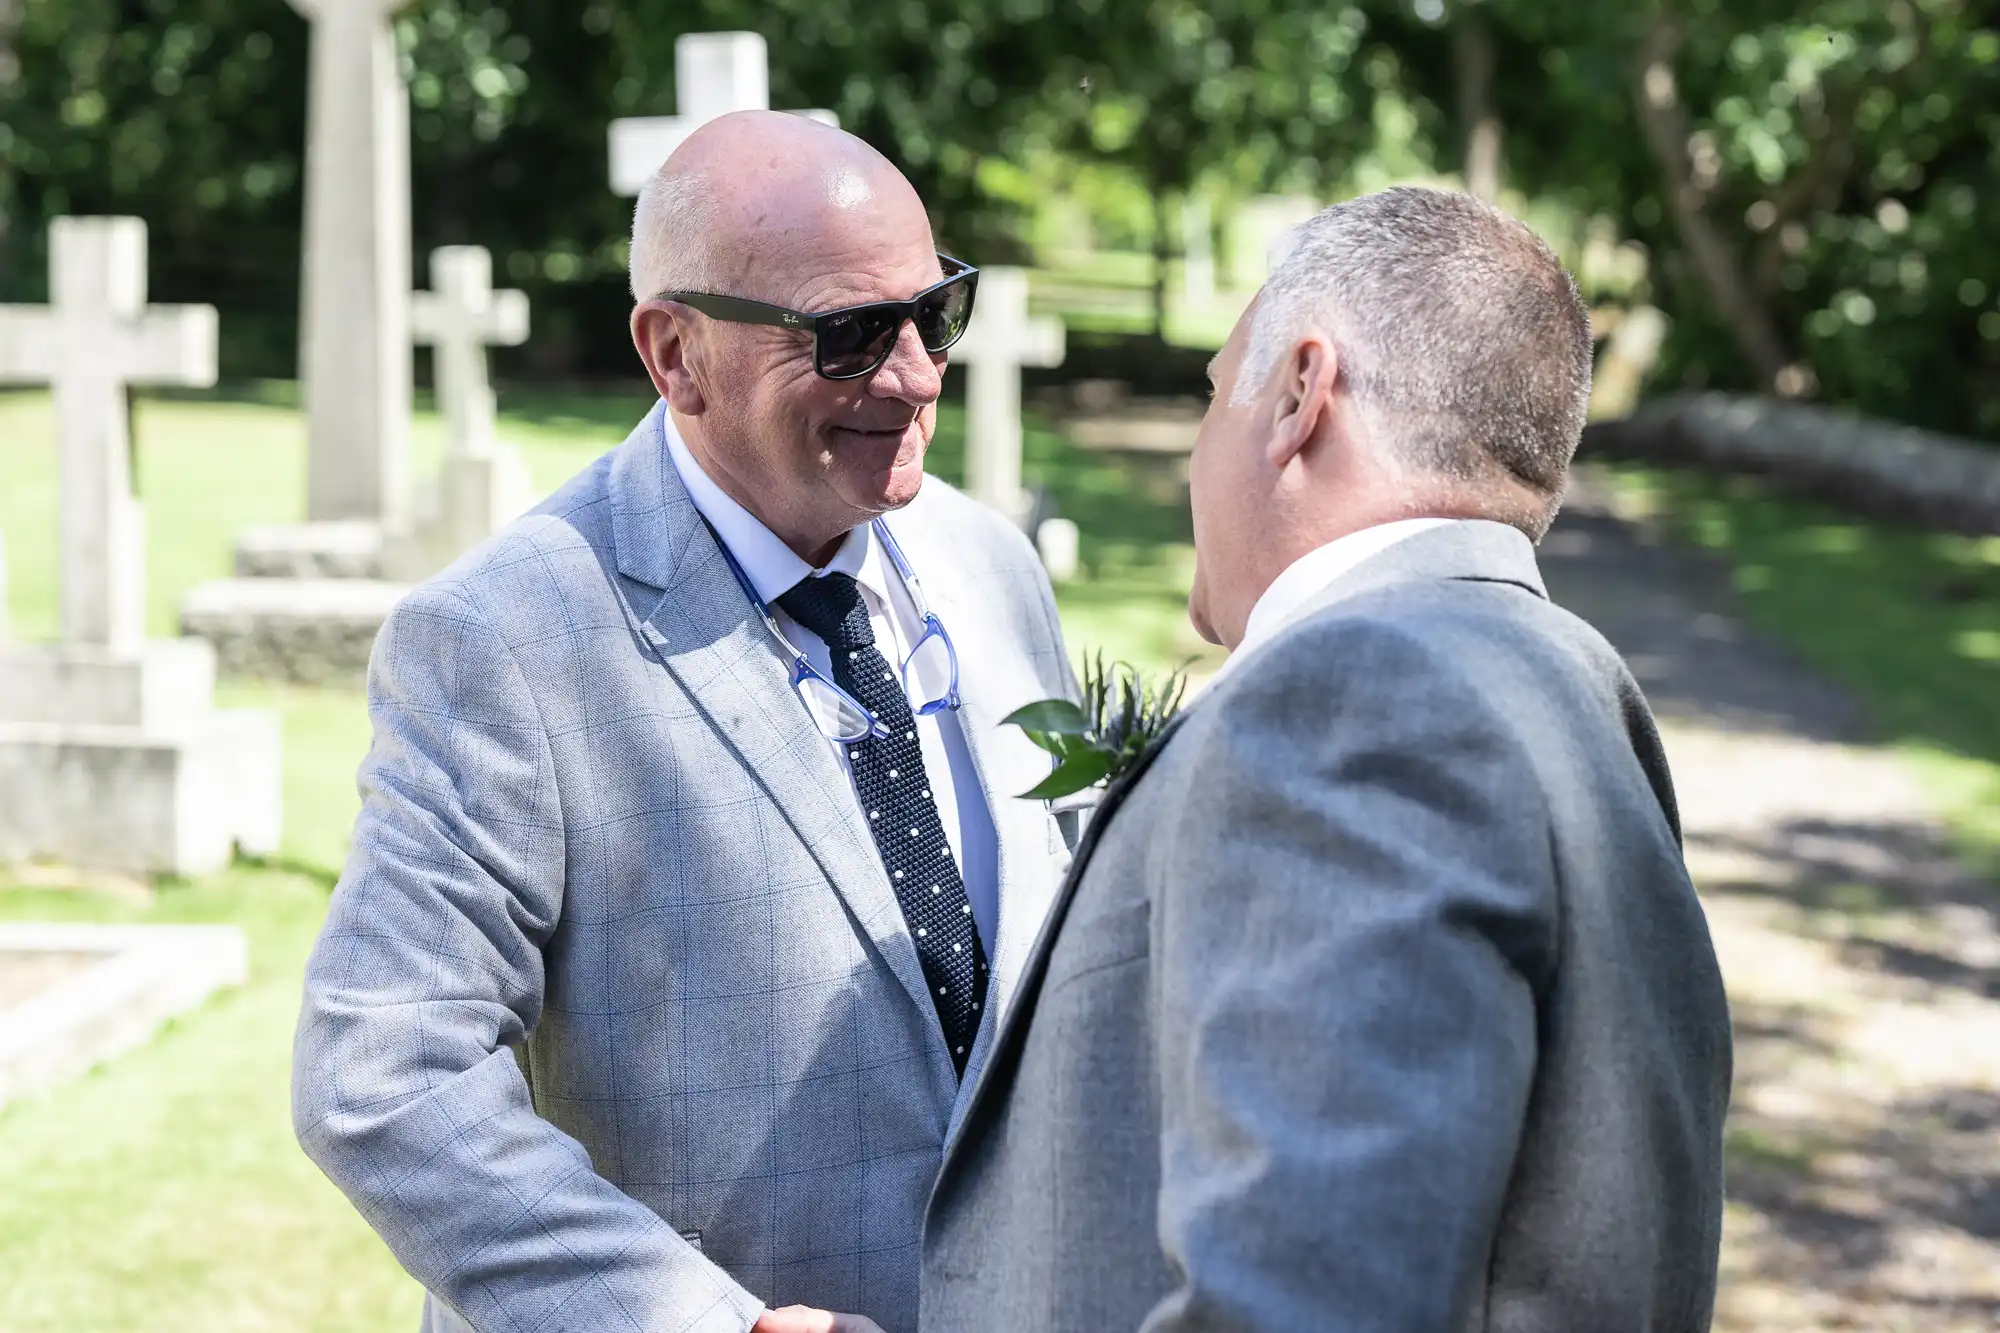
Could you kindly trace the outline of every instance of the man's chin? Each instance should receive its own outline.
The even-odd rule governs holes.
[[[919,493],[923,480],[921,462],[914,462],[906,465],[900,464],[892,469],[863,476],[848,478],[845,484],[836,483],[836,490],[849,507],[864,514],[875,515],[894,511],[911,503]]]
[[[891,471],[880,491],[880,506],[883,511],[899,509],[911,503],[920,491],[924,477],[921,458],[906,465],[900,465]]]
[[[868,512],[884,512],[903,507],[915,499],[922,485],[926,442],[915,424],[887,449],[881,448],[882,437],[844,430],[835,431],[836,447],[830,460],[837,475],[845,473],[845,482],[835,481],[851,504]]]

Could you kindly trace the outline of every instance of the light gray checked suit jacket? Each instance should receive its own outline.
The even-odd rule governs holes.
[[[1406,1333],[1696,1333],[1710,1323],[1722,1199],[1721,1133],[1730,1071],[1729,1016],[1704,917],[1684,870],[1670,777],[1647,706],[1615,652],[1588,626],[1548,602],[1526,537],[1498,524],[1466,522],[1413,535],[1338,579],[1307,616],[1227,671],[1188,711],[1139,782],[1114,787],[1094,818],[944,1166],[926,1224],[922,1326],[937,1333],[1223,1333],[1378,1330]]]
[[[847,776],[788,684],[788,671],[671,467],[655,410],[630,437],[540,507],[405,600],[380,634],[369,673],[373,738],[354,847],[309,968],[295,1055],[294,1113],[302,1144],[430,1292],[429,1326],[492,1333],[742,1331],[764,1307],[798,1302],[869,1315],[892,1333],[915,1329],[920,1218],[961,1093],[910,937]],[[1048,774],[1049,759],[998,719],[1026,701],[1073,691],[1048,585],[1031,548],[1005,521],[934,479],[889,522],[955,643],[962,669],[964,730],[998,830],[1000,910],[986,1025],[968,1067],[968,1089],[1069,858],[1047,806],[1014,798]]]

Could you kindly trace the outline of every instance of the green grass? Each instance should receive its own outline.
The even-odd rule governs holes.
[[[174,1024],[154,1042],[53,1093],[0,1109],[0,1322],[6,1332],[411,1328],[420,1294],[344,1201],[294,1147],[286,1114],[289,1048],[304,960],[343,858],[356,806],[352,775],[369,739],[362,699],[353,692],[233,684],[220,691],[224,706],[275,708],[284,720],[286,837],[281,856],[194,883],[165,882],[149,899],[119,892],[12,887],[0,878],[0,918],[238,922],[252,940],[253,980]],[[1622,465],[1615,474],[1626,499],[1733,562],[1749,615],[1858,694],[1932,779],[1966,844],[2000,858],[2000,545],[1870,524],[1745,483]],[[141,400],[135,413],[139,474],[149,516],[150,620],[155,633],[172,633],[179,597],[195,582],[226,574],[237,528],[300,517],[304,442],[291,385],[265,384]],[[1219,661],[1188,629],[1183,604],[1192,558],[1185,505],[1172,467],[1093,456],[1030,424],[1024,472],[1083,527],[1083,577],[1058,589],[1073,654],[1096,648],[1154,670],[1199,655],[1198,676]],[[54,634],[56,470],[47,397],[0,394],[0,530],[6,534],[13,622],[27,638]],[[502,435],[523,447],[539,484],[552,488],[618,441],[649,403],[643,393],[504,393]],[[962,417],[946,405],[931,466],[948,479],[962,471]],[[436,458],[443,436],[435,417],[421,413],[415,429],[418,459]]]
[[[1663,521],[1669,531],[1728,560],[1747,616],[1860,699],[1883,735],[1904,750],[1929,784],[1968,858],[2000,870],[2000,537],[1973,538],[1863,520],[1825,504],[1785,494],[1751,477],[1721,478],[1686,470],[1618,464],[1612,473],[1626,503]]]
[[[149,631],[159,636],[176,633],[178,604],[190,586],[229,573],[234,535],[245,526],[303,518],[304,434],[291,385],[265,383],[231,387],[220,395],[142,396],[134,409],[135,453],[148,527]],[[1190,528],[1178,486],[1156,466],[1088,454],[1031,422],[1024,445],[1026,480],[1050,488],[1063,512],[1083,525],[1084,578],[1059,590],[1076,648],[1094,646],[1154,669],[1195,656],[1212,665],[1215,655],[1188,630],[1182,608],[1191,559]],[[56,528],[58,481],[51,407],[45,393],[0,393],[0,534],[4,534],[13,630],[22,638],[50,638],[57,633]],[[651,401],[644,393],[580,392],[502,392],[501,435],[520,446],[539,485],[551,490],[623,438]],[[955,481],[963,472],[963,414],[955,403],[942,406],[930,468]],[[419,411],[413,430],[415,465],[420,472],[434,466],[444,447],[442,424],[433,413]]]
[[[0,1327],[11,1333],[71,1330],[319,1331],[414,1329],[422,1296],[351,1207],[294,1145],[288,1111],[289,1048],[304,960],[325,907],[326,875],[242,867],[197,884],[165,884],[150,904],[75,890],[0,889],[0,916],[12,919],[237,923],[249,935],[252,980],[171,1025],[152,1042],[99,1068],[80,1081],[0,1113]]]
[[[0,918],[238,922],[252,940],[253,979],[81,1081],[0,1111],[0,1328],[12,1333],[64,1330],[366,1330],[411,1328],[420,1294],[341,1197],[294,1147],[287,1114],[289,1048],[304,960],[344,855],[356,805],[352,776],[369,738],[362,700],[353,692],[233,684],[220,691],[224,706],[275,708],[284,720],[286,836],[281,856],[194,883],[165,882],[150,896],[0,885]],[[1858,694],[1931,777],[1968,846],[2000,855],[2000,544],[1873,525],[1745,483],[1623,465],[1615,473],[1626,499],[1733,562],[1749,615]],[[135,417],[140,481],[149,516],[150,620],[155,633],[172,633],[179,598],[193,583],[226,574],[237,528],[300,517],[304,455],[293,386],[268,384],[140,400]],[[1073,654],[1096,648],[1154,670],[1199,655],[1198,676],[1219,661],[1187,627],[1183,602],[1192,560],[1185,506],[1172,467],[1093,456],[1030,424],[1024,472],[1082,526],[1084,575],[1058,590]],[[0,394],[0,530],[6,534],[13,622],[26,638],[54,634],[56,470],[47,397]],[[643,393],[502,393],[502,435],[521,445],[541,486],[554,487],[620,439],[649,402]],[[962,416],[945,406],[931,466],[948,479],[962,471]],[[442,427],[426,412],[415,424],[419,460],[438,456]]]
[[[1153,263],[1151,255],[1116,251],[1054,256],[1032,271],[1032,304],[1035,311],[1059,315],[1071,331],[1137,334],[1151,332]],[[1217,292],[1212,300],[1200,305],[1186,305],[1180,300],[1181,263],[1170,260],[1164,335],[1168,342],[1192,348],[1219,349],[1252,297],[1250,292]]]
[[[193,883],[163,882],[153,894],[26,887],[0,870],[0,919],[239,923],[250,936],[253,979],[78,1082],[0,1110],[0,1330],[6,1333],[150,1333],[154,1330],[401,1330],[414,1327],[421,1294],[345,1201],[295,1147],[288,1122],[289,1053],[305,959],[343,859],[358,802],[353,779],[370,734],[358,692],[230,684],[218,691],[221,706],[274,708],[283,718],[286,835],[280,856]],[[228,574],[234,533],[242,526],[301,518],[305,448],[292,385],[256,383],[205,395],[145,396],[135,406],[135,455],[148,518],[150,628],[172,634],[179,600],[192,584]],[[1086,576],[1061,591],[1073,651],[1097,648],[1151,668],[1168,667],[1202,648],[1187,626],[1188,520],[1172,479],[1081,453],[1054,433],[1030,427],[1024,470],[1083,525]],[[30,639],[56,634],[56,460],[46,395],[0,394],[0,532],[5,534],[14,631]],[[539,485],[552,489],[622,438],[650,403],[643,393],[502,393],[502,435],[522,446]],[[963,470],[962,415],[947,404],[936,443],[932,470],[953,479]],[[420,412],[414,432],[419,467],[442,451],[441,423]]]

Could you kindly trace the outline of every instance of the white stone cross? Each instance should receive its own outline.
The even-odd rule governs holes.
[[[1211,232],[1212,216],[1208,200],[1190,192],[1182,197],[1181,210],[1183,263],[1182,276],[1182,293],[1185,306],[1197,308],[1210,304],[1215,299],[1215,270]]]
[[[1049,367],[1061,364],[1065,350],[1064,327],[1058,319],[1028,317],[1028,272],[1019,267],[981,269],[971,324],[959,342],[950,349],[950,360],[968,365],[966,474],[969,493],[1021,524],[1027,520],[1028,501],[1022,489],[1022,439],[1020,371],[1023,366]]]
[[[495,402],[488,378],[487,345],[518,345],[527,339],[529,328],[529,304],[525,292],[493,289],[491,252],[479,246],[450,246],[433,251],[430,259],[432,291],[415,293],[411,306],[411,326],[417,342],[435,347],[435,382],[449,437],[452,456],[487,457],[493,453],[495,434]]]
[[[621,196],[634,197],[683,140],[705,123],[735,111],[769,109],[768,50],[764,37],[754,32],[687,33],[675,41],[677,115],[612,120],[609,129],[611,189]],[[833,111],[809,110],[795,113],[833,125],[839,124]]]
[[[218,318],[213,306],[146,307],[146,225],[139,218],[57,218],[51,226],[51,306],[0,306],[0,383],[47,383],[53,386],[60,450],[59,570],[62,635],[65,642],[122,651],[137,650],[144,637],[146,591],[143,513],[134,491],[127,386],[138,384],[209,386],[216,381]]]
[[[300,366],[309,435],[308,519],[353,519],[394,522],[407,498],[407,436],[412,374],[408,314],[411,273],[408,107],[389,19],[410,0],[289,0],[313,25],[309,74]]]

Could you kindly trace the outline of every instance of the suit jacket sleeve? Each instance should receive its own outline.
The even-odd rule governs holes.
[[[294,1121],[302,1145],[369,1221],[412,1275],[477,1329],[692,1330],[741,1333],[764,1307],[646,1208],[594,1173],[583,1147],[535,1114],[522,1072],[510,1050],[538,1020],[543,992],[542,948],[559,920],[566,877],[563,826],[549,749],[535,700],[506,646],[462,595],[436,587],[420,590],[398,608],[380,634],[369,673],[374,742],[360,775],[363,804],[351,855],[308,970],[293,1073]]]
[[[1200,799],[1189,799],[1157,862],[1154,924],[1162,1114],[1161,1245],[1181,1284],[1148,1317],[1149,1331],[1322,1329],[1457,1333],[1476,1299],[1509,1176],[1536,1061],[1536,994],[1553,967],[1555,888],[1544,799],[1505,718],[1467,673],[1401,627],[1348,621],[1310,624],[1269,646],[1215,704],[1224,710],[1197,731]]]

